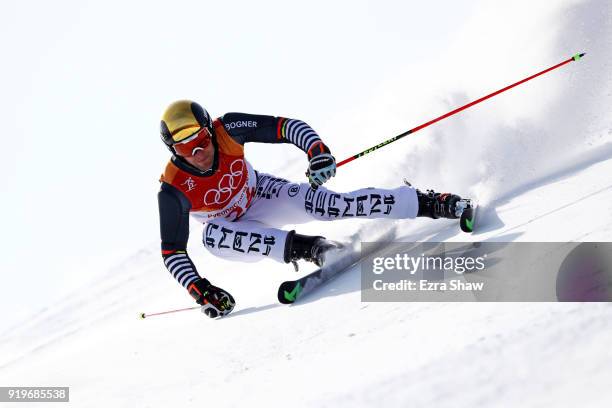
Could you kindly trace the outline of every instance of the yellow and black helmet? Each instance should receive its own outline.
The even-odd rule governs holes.
[[[209,113],[197,103],[189,100],[179,100],[170,104],[162,115],[160,133],[163,141],[173,152],[172,145],[185,139],[204,127],[208,128],[212,131],[212,122]]]

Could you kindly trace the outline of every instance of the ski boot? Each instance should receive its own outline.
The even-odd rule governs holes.
[[[296,270],[298,272],[297,260],[303,260],[313,263],[319,267],[322,267],[325,261],[325,254],[329,249],[336,248],[337,245],[321,236],[310,236],[298,234],[292,231],[288,234],[285,249],[285,262],[291,262]]]
[[[457,219],[461,217],[465,209],[471,208],[471,204],[470,200],[464,199],[457,195],[449,193],[437,193],[432,190],[428,190],[424,193],[417,189],[416,190],[419,207],[417,217],[428,217],[433,219],[442,218]]]

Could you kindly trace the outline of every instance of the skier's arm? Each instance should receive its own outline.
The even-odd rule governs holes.
[[[229,314],[233,309],[235,302],[232,296],[227,291],[212,285],[207,279],[200,277],[195,266],[189,257],[186,251],[189,234],[189,212],[191,208],[190,202],[181,192],[171,185],[162,182],[158,197],[159,208],[162,256],[166,267],[173,277],[185,288],[198,304],[202,305],[202,311],[208,316],[212,318]]]
[[[288,118],[232,112],[224,115],[221,120],[229,134],[238,143],[243,144],[248,142],[271,143],[291,143],[297,146],[303,151],[308,153],[318,142],[322,143],[321,139],[317,133],[306,123],[297,119],[288,119]]]
[[[307,175],[313,188],[323,184],[336,174],[336,161],[332,155],[329,148],[324,144],[316,132],[307,124],[301,120],[278,117],[240,113],[227,113],[221,119],[226,130],[234,140],[242,145],[247,142],[274,143],[292,143],[307,153],[309,164]]]
[[[161,188],[158,194],[158,198],[160,221],[161,243],[162,256],[166,267],[173,277],[184,287],[189,290],[189,286],[196,281],[201,278],[195,266],[188,255],[186,250],[189,233],[189,213],[191,206],[187,198],[179,191],[174,187],[166,183],[162,183]]]

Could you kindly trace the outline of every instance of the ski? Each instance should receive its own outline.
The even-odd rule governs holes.
[[[462,212],[460,218],[460,227],[463,232],[469,233],[473,233],[476,227],[476,218],[478,205],[471,200],[467,198],[467,206]]]
[[[278,301],[283,304],[291,304],[302,298],[329,281],[356,265],[370,255],[384,248],[388,242],[392,241],[394,237],[394,231],[389,231],[383,236],[379,238],[378,245],[368,247],[368,251],[359,250],[352,244],[341,244],[326,254],[326,260],[324,265],[318,269],[298,279],[285,281],[280,284],[277,293]]]
[[[322,276],[323,270],[320,268],[315,271],[299,279],[290,281],[285,281],[279,286],[278,293],[278,299],[281,304],[290,304],[295,302],[304,292],[304,288],[308,287],[311,289],[323,283]]]
[[[278,301],[283,304],[291,304],[297,301],[329,281],[337,277],[373,254],[386,248],[389,242],[393,242],[395,235],[395,229],[391,229],[384,234],[376,239],[376,245],[371,245],[364,249],[358,249],[355,243],[349,244],[336,243],[336,250],[332,250],[326,253],[326,259],[324,265],[320,268],[298,279],[285,281],[280,284],[277,293]]]
[[[298,279],[285,281],[280,284],[277,293],[278,301],[283,304],[291,304],[295,302],[306,295],[353,266],[370,254],[360,254],[353,250],[347,250],[339,246],[340,250],[336,256],[334,261]],[[473,233],[476,227],[476,217],[478,205],[471,199],[461,199],[459,222],[460,228],[464,233]]]
[[[343,272],[349,269],[360,261],[362,258],[357,252],[350,252],[344,254],[337,260],[330,265],[326,265],[298,279],[294,280],[285,281],[281,283],[278,289],[278,301],[283,304],[291,304]]]
[[[295,302],[318,287],[347,270],[351,268],[354,265],[352,264],[334,271],[329,270],[325,271],[324,268],[320,268],[296,280],[285,281],[280,284],[278,291],[278,299],[281,304],[291,304]]]

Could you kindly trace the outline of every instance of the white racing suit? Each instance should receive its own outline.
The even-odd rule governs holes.
[[[313,190],[308,183],[295,183],[263,173],[257,173],[257,184],[255,197],[246,212],[237,220],[233,221],[218,219],[206,222],[203,234],[203,244],[213,255],[223,258],[251,262],[267,258],[282,262],[286,261],[286,239],[289,232],[278,228],[290,224],[300,224],[315,220],[329,221],[350,218],[377,218],[400,219],[416,217],[418,209],[416,190],[408,185],[392,189],[367,188],[345,193],[338,193],[323,187]]]
[[[205,171],[194,168],[179,156],[172,156],[160,179],[161,185],[158,195],[162,256],[169,273],[185,288],[202,278],[187,252],[190,215],[204,224],[203,241],[206,248],[215,256],[242,261],[255,261],[267,258],[287,263],[287,231],[280,229],[283,225],[304,223],[312,220],[331,220],[351,218],[382,218],[399,219],[417,217],[418,201],[415,189],[406,186],[390,189],[367,188],[345,193],[338,193],[323,187],[313,190],[307,182],[298,184],[266,174],[255,172],[244,156],[244,144],[249,142],[266,143],[290,143],[308,153],[323,143],[311,127],[299,120],[241,113],[229,113],[213,121],[214,135],[212,142],[214,149],[213,167]]]

